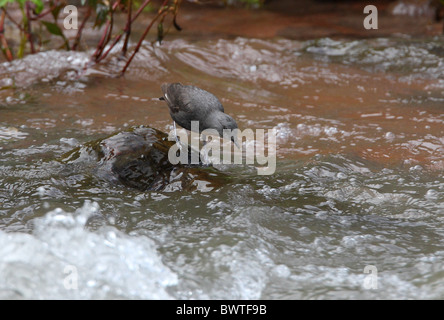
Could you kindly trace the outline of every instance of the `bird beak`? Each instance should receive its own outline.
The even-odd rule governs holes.
[[[231,141],[232,139],[232,141],[238,149],[242,149],[241,148],[236,138],[232,137]]]

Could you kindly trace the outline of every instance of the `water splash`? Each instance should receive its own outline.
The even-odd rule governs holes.
[[[84,227],[88,220],[99,212],[99,208],[96,202],[87,202],[73,214],[57,209],[34,221],[36,230],[31,234],[0,232],[0,242],[4,244],[0,250],[0,294],[1,298],[48,299],[114,299],[118,298],[137,299],[172,299],[166,288],[177,283],[177,276],[162,263],[153,242],[145,237],[131,237],[110,226],[104,227],[96,232],[89,231]],[[75,273],[66,272],[73,269]]]

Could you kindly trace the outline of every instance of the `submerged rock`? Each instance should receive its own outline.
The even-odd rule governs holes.
[[[195,190],[208,191],[221,186],[227,177],[212,167],[205,167],[198,165],[171,164],[168,158],[168,150],[176,143],[168,140],[168,135],[156,129],[144,125],[113,134],[106,138],[90,142],[76,148],[62,156],[60,162],[74,166],[79,170],[89,170],[100,179],[104,179],[113,183],[117,183],[143,191],[156,190],[172,191],[179,190]],[[191,149],[189,153],[191,158]]]

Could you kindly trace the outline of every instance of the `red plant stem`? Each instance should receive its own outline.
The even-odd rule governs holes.
[[[97,46],[96,50],[93,55],[94,60],[97,61],[100,54],[103,49],[103,45],[105,41],[108,31],[110,24],[110,20],[108,20],[107,24],[106,24],[104,33],[103,33],[98,45]]]
[[[131,18],[132,4],[132,0],[129,0],[129,4],[127,22],[125,29],[126,34],[123,47],[122,50],[122,55],[124,56],[126,55],[128,43],[131,32]]]
[[[77,49],[78,44],[79,44],[82,32],[85,26],[87,21],[91,15],[92,11],[92,7],[88,5],[88,9],[84,18],[79,28],[75,38],[71,49],[74,51]]]
[[[132,20],[131,21],[132,24],[134,21],[140,14],[143,10],[151,1],[152,0],[145,0],[145,1],[137,11]]]
[[[32,17],[29,17],[29,20],[37,20],[45,16],[51,12],[56,8],[59,6],[58,0],[57,2],[56,0],[53,6],[49,8],[44,11],[43,11],[39,14]]]
[[[97,47],[97,48],[92,57],[96,63],[97,62],[98,62],[103,51],[103,50],[110,39],[112,31],[113,19],[113,13],[114,11],[120,3],[120,0],[117,0],[113,5],[111,8],[110,12],[111,16],[110,20],[107,21],[107,26],[106,24],[105,30]]]
[[[27,37],[30,44],[31,53],[34,54],[35,52],[35,50],[32,37],[31,28],[30,11],[30,7],[29,2],[28,0],[25,4],[25,11],[27,19],[26,28],[27,29],[25,33],[26,37]]]
[[[104,48],[108,43],[110,41],[113,29],[114,21],[114,11],[120,3],[120,0],[118,0],[112,8],[110,12],[110,29],[107,35],[107,37],[102,49],[101,52],[101,54]]]
[[[9,14],[4,7],[3,9],[2,7],[2,10],[5,14],[8,19],[18,28],[19,28],[20,31],[24,32],[24,30],[21,25],[14,20]]]
[[[110,40],[112,34],[113,26],[113,12],[111,12],[111,17],[109,21],[110,22],[109,26],[109,30],[107,34],[105,42],[103,43],[99,52],[98,57],[100,57],[104,49]]]
[[[105,58],[108,54],[120,40],[123,35],[123,33],[127,32],[127,31],[126,27],[121,34],[120,32],[115,38],[113,43],[112,44],[104,54],[97,60],[96,61],[98,62]],[[152,0],[145,0],[145,1],[141,6],[133,17],[131,21],[131,25],[134,22],[143,10],[151,1]]]
[[[8,61],[12,61],[13,60],[13,56],[10,50],[7,42],[4,36],[4,22],[6,14],[6,12],[4,9],[0,18],[0,40],[1,44],[4,49],[5,56]]]
[[[166,14],[167,10],[166,13],[163,8],[165,7],[168,1],[169,0],[164,0],[164,1],[161,6],[157,14],[152,20],[151,22],[145,30],[136,47],[133,53],[129,59],[128,60],[121,72],[120,76],[124,76],[123,75],[126,71],[129,65],[133,59],[135,55],[139,50],[141,46],[143,41],[154,23],[160,16]]]

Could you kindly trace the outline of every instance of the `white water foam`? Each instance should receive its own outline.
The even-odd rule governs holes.
[[[57,209],[36,220],[35,228],[32,234],[0,232],[0,298],[5,299],[153,299],[171,299],[166,287],[177,284],[177,275],[163,264],[152,240],[143,236],[131,237],[109,226],[93,232],[84,228],[88,218],[97,213],[99,209],[96,203],[87,202],[73,214]]]

